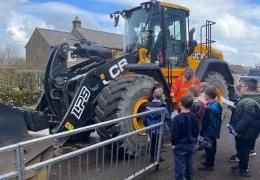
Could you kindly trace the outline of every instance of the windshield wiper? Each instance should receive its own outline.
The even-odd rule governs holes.
[[[136,38],[133,43],[131,43],[130,47],[128,49],[129,52],[132,52],[134,49],[138,40],[140,37],[142,33],[142,31],[143,33],[145,29],[149,22],[150,23],[152,18],[154,6],[154,4],[151,8],[151,10],[149,16],[148,16],[144,25],[141,29],[141,30],[137,36],[136,37]]]
[[[141,36],[142,32],[144,32],[145,29],[148,23],[148,21],[150,14],[147,19],[145,24],[144,25],[141,29],[139,33],[136,37],[135,39],[128,49],[129,52],[132,52],[133,51],[135,47],[137,42]]]

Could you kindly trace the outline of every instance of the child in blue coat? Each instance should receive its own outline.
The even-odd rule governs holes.
[[[164,115],[165,115],[165,119],[168,118],[170,118],[169,113],[166,107],[166,105],[162,100],[163,93],[163,89],[160,87],[159,87],[155,89],[153,93],[153,99],[148,104],[146,107],[146,111],[149,111],[154,109],[163,107],[165,108]],[[150,146],[150,160],[154,162],[156,159],[157,150],[158,146],[159,136],[160,131],[159,126],[158,128],[150,129],[148,132],[148,133],[150,140],[151,145]],[[159,112],[153,112],[155,113],[151,113],[146,116],[145,115],[144,123],[147,127],[161,122],[161,113]],[[165,121],[164,130],[166,130],[168,129],[167,123]],[[162,157],[161,159],[160,157],[160,161],[163,161]]]
[[[200,133],[200,134],[203,138],[208,140],[208,141],[211,145],[207,147],[205,147],[206,158],[205,162],[202,162],[200,167],[198,168],[201,170],[208,171],[212,171],[214,168],[215,160],[215,156],[217,148],[217,141],[220,137],[220,132],[222,120],[221,118],[222,114],[222,108],[218,101],[216,99],[217,95],[217,91],[216,87],[212,86],[210,86],[206,89],[205,96],[205,97],[208,103],[207,104],[204,117],[202,122],[202,129]]]

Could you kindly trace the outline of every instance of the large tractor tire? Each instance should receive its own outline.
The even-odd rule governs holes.
[[[96,115],[96,122],[103,122],[117,118],[126,116],[136,114],[143,111],[145,106],[148,102],[148,100],[152,93],[153,87],[158,83],[152,78],[145,75],[133,75],[129,77],[119,77],[112,81],[107,87],[103,89],[100,96],[99,95],[97,106],[95,111]],[[144,127],[143,121],[143,117],[138,118],[134,118],[129,120],[121,121],[121,123],[111,125],[107,127],[98,129],[98,133],[100,136],[101,140],[104,140],[139,129]],[[133,156],[140,154],[140,147],[145,146],[147,142],[147,134],[143,132],[136,135],[126,139],[120,143],[120,148],[125,150],[126,153]]]
[[[229,93],[227,84],[225,79],[224,78],[220,73],[216,72],[211,72],[207,73],[207,74],[205,78],[205,81],[209,83],[211,85],[213,85],[217,87],[218,93],[217,99],[220,101],[221,96],[222,96],[228,99],[229,97]]]
[[[209,83],[210,85],[214,85],[217,89],[218,93],[217,94],[217,99],[220,103],[221,104],[223,109],[222,116],[222,120],[228,119],[230,115],[230,112],[226,105],[227,104],[222,103],[221,99],[221,95],[222,96],[227,99],[229,99],[230,94],[229,92],[227,83],[225,79],[220,73],[216,72],[209,72],[205,77],[204,81]]]

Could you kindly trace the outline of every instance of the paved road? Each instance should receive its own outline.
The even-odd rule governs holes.
[[[235,147],[234,142],[230,140],[225,128],[226,123],[223,124],[221,139],[218,142],[218,147],[216,157],[216,161],[215,170],[212,172],[206,172],[198,170],[199,165],[202,160],[203,151],[199,151],[195,152],[194,157],[195,164],[194,167],[194,180],[238,180],[242,179],[253,180],[260,180],[260,138],[257,139],[256,148],[257,156],[250,157],[250,162],[249,166],[252,177],[246,178],[235,177],[231,175],[230,167],[234,166],[238,163],[229,163],[228,159],[235,151]],[[162,156],[167,160],[161,164],[159,171],[152,171],[143,175],[137,179],[148,180],[157,180],[161,179],[166,180],[174,179],[173,176],[173,169],[174,167],[172,159],[172,151],[170,145],[165,152],[162,153]]]

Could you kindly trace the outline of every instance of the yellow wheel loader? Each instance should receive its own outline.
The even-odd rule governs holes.
[[[197,43],[193,38],[195,29],[189,27],[189,18],[190,10],[185,7],[169,3],[152,0],[132,9],[114,12],[111,16],[117,25],[120,16],[125,20],[124,44],[123,52],[113,57],[114,52],[106,48],[91,46],[85,39],[71,47],[65,43],[56,46],[51,53],[45,73],[44,86],[44,93],[34,111],[7,107],[3,104],[0,105],[0,121],[1,145],[5,144],[6,136],[12,144],[28,137],[27,130],[36,131],[48,128],[51,134],[70,130],[96,123],[105,121],[124,116],[142,112],[149,99],[155,85],[162,84],[166,93],[167,105],[170,110],[174,109],[175,100],[170,97],[170,88],[175,79],[183,74],[185,67],[192,66],[199,80],[208,82],[218,88],[218,97],[232,98],[234,93],[233,78],[221,52],[211,47],[213,41],[211,37],[211,28],[214,22],[208,21],[201,28],[201,42]],[[144,127],[143,118],[135,118],[130,121],[125,121],[121,123],[98,129],[98,133],[103,140]],[[139,151],[135,148],[146,144],[147,138],[145,132],[120,142],[120,146],[125,149],[127,153],[136,156]],[[78,58],[88,58],[88,60],[67,69],[67,62],[69,53]],[[91,132],[87,132],[76,137],[87,138]],[[45,151],[38,150],[38,155]]]

